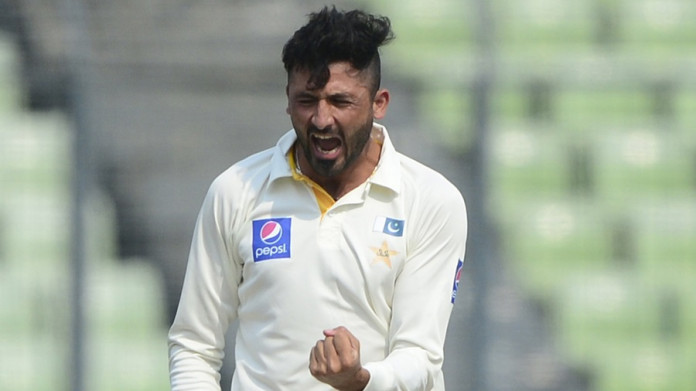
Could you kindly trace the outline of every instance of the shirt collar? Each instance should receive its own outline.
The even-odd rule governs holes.
[[[383,140],[381,153],[379,162],[373,174],[366,182],[387,188],[397,193],[401,191],[401,175],[399,154],[395,149],[388,134],[386,127],[376,123],[373,125],[378,128],[383,134]],[[295,130],[291,129],[280,138],[275,146],[271,161],[270,181],[272,182],[279,178],[292,177],[292,171],[287,158],[287,154],[294,144],[296,140]]]
[[[271,161],[270,181],[272,182],[279,178],[288,177],[292,177],[292,173],[291,168],[287,160],[287,154],[292,146],[294,145],[296,138],[295,130],[291,129],[284,134],[278,141],[274,149]]]
[[[373,125],[378,128],[383,134],[383,140],[381,153],[379,162],[374,173],[368,180],[371,184],[381,186],[389,189],[397,193],[401,191],[401,165],[399,155],[395,149],[388,134],[386,127],[376,123]]]

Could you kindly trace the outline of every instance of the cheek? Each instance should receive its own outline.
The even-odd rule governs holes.
[[[347,109],[345,110],[337,111],[333,115],[337,122],[342,124],[347,127],[354,128],[359,127],[364,124],[367,118],[372,118],[369,113],[364,110]]]

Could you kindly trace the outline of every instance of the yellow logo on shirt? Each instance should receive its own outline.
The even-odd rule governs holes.
[[[374,247],[369,248],[374,252],[376,256],[372,263],[373,264],[381,262],[385,263],[390,269],[392,267],[391,262],[391,256],[398,254],[398,251],[390,250],[387,241],[383,241],[382,245],[378,248]]]

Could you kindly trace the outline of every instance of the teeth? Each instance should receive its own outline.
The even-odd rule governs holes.
[[[332,154],[337,153],[340,149],[342,144],[340,139],[337,136],[328,134],[312,134],[311,136],[315,141],[315,147],[318,152],[322,154]],[[332,147],[329,149],[327,148]]]
[[[325,153],[335,152],[334,151],[338,150],[339,146],[336,147],[329,150],[323,148],[319,145],[317,145],[317,149]]]

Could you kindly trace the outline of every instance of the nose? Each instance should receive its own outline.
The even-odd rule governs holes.
[[[317,102],[316,106],[315,111],[312,117],[312,124],[319,129],[324,129],[333,125],[334,121],[332,109],[330,104],[323,99],[322,99]]]

